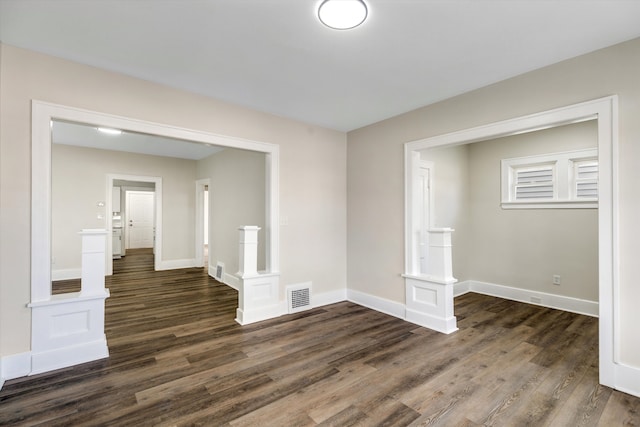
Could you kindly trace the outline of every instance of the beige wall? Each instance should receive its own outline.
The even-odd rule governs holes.
[[[619,191],[620,213],[619,218],[620,304],[621,362],[640,368],[640,324],[637,320],[636,302],[640,300],[640,264],[636,261],[640,250],[640,227],[637,220],[640,216],[640,169],[636,166],[640,156],[640,87],[637,77],[640,73],[640,39],[637,39],[532,72],[348,133],[348,284],[354,289],[399,302],[404,302],[404,284],[400,275],[404,266],[403,222],[403,144],[407,142],[611,95],[619,94]]]
[[[433,193],[433,217],[430,224],[436,228],[452,228],[456,231],[452,234],[453,256],[453,275],[459,282],[471,279],[469,275],[469,248],[471,231],[469,226],[470,220],[470,202],[469,197],[470,185],[469,162],[469,146],[464,144],[459,146],[425,150],[421,152],[421,159],[433,163],[432,179],[431,186]]]
[[[266,247],[265,232],[265,154],[235,149],[226,149],[197,162],[197,179],[209,178],[209,262],[212,267],[219,261],[224,263],[226,273],[234,274],[239,271],[238,227],[246,225],[260,226],[258,250],[258,270],[265,270],[265,251]]]
[[[597,225],[598,217],[596,209],[526,209],[502,210],[501,203],[500,163],[502,159],[577,150],[597,147],[597,127],[595,120],[526,134],[458,146],[423,150],[420,158],[434,163],[434,227],[453,227],[453,261],[454,275],[459,281],[474,280],[593,301],[598,301],[598,246]],[[561,286],[552,285],[552,277],[555,273],[563,277]]]
[[[194,258],[195,245],[194,240],[195,198],[194,185],[196,174],[196,161],[189,160],[55,144],[52,147],[52,256],[56,258],[52,270],[81,268],[81,240],[77,232],[83,228],[106,228],[106,211],[96,206],[97,202],[106,200],[111,194],[105,195],[107,174],[139,175],[162,178],[163,239],[162,260],[182,260]],[[97,219],[97,212],[104,214],[104,220]]]
[[[276,144],[280,145],[280,212],[288,218],[287,225],[280,228],[281,285],[312,281],[314,293],[345,289],[346,283],[346,134],[258,112],[160,85],[5,45],[0,45],[0,90],[2,94],[0,101],[0,202],[2,209],[0,219],[0,315],[2,326],[0,333],[0,356],[30,351],[30,311],[26,306],[30,299],[31,100],[37,100],[224,135]]]
[[[500,159],[575,150],[597,147],[597,124],[592,121],[479,143],[470,144],[471,208],[471,224],[469,268],[471,279],[481,281],[598,302],[598,209],[517,209],[505,210],[500,207]],[[563,278],[560,286],[552,285],[552,277],[555,273]]]

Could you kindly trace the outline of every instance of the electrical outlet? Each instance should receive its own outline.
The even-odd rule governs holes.
[[[559,275],[553,275],[553,284],[556,285],[560,285],[561,283],[561,276]]]

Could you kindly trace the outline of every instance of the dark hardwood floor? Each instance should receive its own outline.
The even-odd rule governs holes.
[[[0,394],[0,425],[111,426],[201,425],[208,426],[409,426],[640,426],[640,399],[598,385],[597,319],[469,293],[455,300],[459,331],[450,335],[440,334],[348,302],[344,302],[246,326],[234,323],[237,292],[209,278],[203,268],[152,272],[152,258],[147,251],[130,251],[126,257],[114,264],[116,274],[106,282],[112,296],[107,301],[106,329],[110,358],[40,375],[7,381]],[[57,292],[78,290],[78,282],[56,283]]]

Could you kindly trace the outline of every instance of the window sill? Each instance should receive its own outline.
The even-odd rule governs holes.
[[[529,202],[531,201],[523,202],[502,202],[501,205],[502,209],[508,210],[513,209],[598,209],[598,201],[568,201],[551,201]]]

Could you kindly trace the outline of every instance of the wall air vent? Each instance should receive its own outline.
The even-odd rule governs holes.
[[[312,308],[311,299],[311,290],[312,286],[311,282],[288,286],[287,291],[288,312],[293,313],[306,310]]]
[[[224,264],[220,262],[217,262],[215,273],[215,279],[223,283],[224,271]]]

